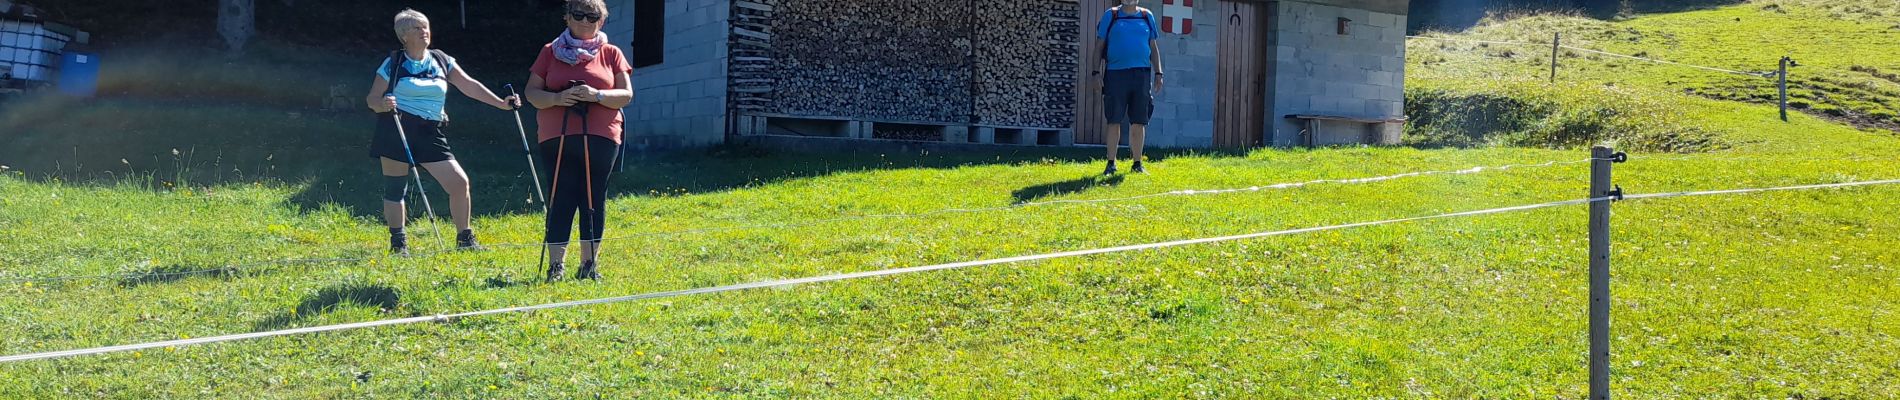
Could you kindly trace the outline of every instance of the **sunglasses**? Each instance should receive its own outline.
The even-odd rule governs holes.
[[[570,16],[573,20],[591,23],[597,22],[601,20],[601,15],[597,13],[591,13],[583,11],[570,11]]]

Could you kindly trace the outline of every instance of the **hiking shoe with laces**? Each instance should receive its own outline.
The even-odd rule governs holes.
[[[457,236],[457,246],[458,250],[471,251],[481,251],[487,249],[478,243],[475,236],[471,230],[462,230]]]
[[[409,252],[407,244],[407,237],[406,233],[398,229],[391,229],[390,246],[389,254],[397,256],[408,256]]]
[[[565,268],[564,263],[558,262],[553,262],[549,264],[544,283],[554,283],[559,281],[565,274]]]
[[[579,268],[576,274],[576,279],[599,280],[602,276],[598,273],[597,266],[597,262],[594,260],[584,260],[582,264]]]

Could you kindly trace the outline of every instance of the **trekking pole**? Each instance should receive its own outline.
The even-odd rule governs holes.
[[[581,139],[583,146],[583,166],[584,170],[586,207],[588,211],[598,212],[592,192],[591,161],[591,141],[586,137],[589,133],[587,117],[589,105],[582,103],[570,107],[569,111],[579,115],[581,121]],[[580,226],[583,235],[588,232],[592,232],[595,227],[592,220],[583,213],[580,217]],[[582,81],[572,81],[573,85],[584,85]],[[583,250],[584,257],[592,255]],[[598,243],[595,243],[595,248],[598,249]],[[582,243],[586,242],[583,237]]]
[[[579,113],[583,119],[582,126],[582,137],[585,174],[587,197],[587,209],[598,215],[599,211],[595,204],[595,199],[592,195],[591,158],[591,140],[585,136],[587,132],[586,111],[585,105],[577,105],[581,108]],[[594,223],[593,218],[583,216],[581,225],[585,232],[592,232],[600,228]],[[598,252],[600,238],[596,237],[593,249]],[[588,254],[585,248],[583,248],[583,257],[596,255]]]
[[[447,244],[446,239],[440,235],[438,224],[435,221],[432,206],[426,194],[426,189],[421,181],[413,153],[406,137],[406,133],[401,125],[400,111],[392,111],[392,120],[399,135],[399,139],[402,143],[409,166],[410,172],[417,185],[418,193],[421,197],[425,205],[425,211],[428,215],[432,231],[440,239],[444,240],[445,247]]]
[[[527,159],[530,173],[534,183],[534,189],[537,196],[537,201],[540,201],[545,211],[548,207],[546,197],[542,190],[538,176],[538,170],[533,160],[534,157],[532,148],[525,132],[525,127],[519,114],[518,106],[510,108],[515,118],[522,142],[524,150],[524,155]],[[511,84],[506,84],[505,87],[509,92],[511,96],[518,96]]]
[[[529,141],[526,136],[525,128],[519,115],[518,105],[510,109],[517,122],[518,131],[522,140],[524,154],[529,166],[537,201],[543,206],[545,220],[550,207],[548,200],[540,185],[538,174],[538,168],[533,161],[534,153]],[[537,268],[546,268],[546,263],[549,251],[547,243],[543,243],[538,250]],[[506,88],[512,97],[518,95],[511,84],[504,84]],[[547,271],[543,270],[541,275],[545,275]],[[558,179],[558,171],[554,178]],[[557,172],[559,159],[557,159]]]
[[[558,186],[560,181],[559,177],[564,163],[565,141],[568,136],[566,130],[568,122],[568,117],[565,112],[562,119],[562,128],[558,131],[557,146],[557,152],[553,168],[553,174],[550,181],[551,187],[549,191],[553,196],[559,196]],[[550,255],[549,248],[555,243],[550,243],[544,238],[542,242],[542,253],[543,259],[540,266],[543,276],[550,272],[547,268],[551,267],[545,258]],[[552,227],[553,219],[552,209],[550,209],[544,213],[544,224]]]
[[[583,146],[583,165],[584,171],[586,210],[591,211],[597,210],[592,193],[591,162],[591,148],[590,141],[586,136],[589,132],[587,119],[588,105],[584,103],[578,103],[569,107],[567,111],[578,115],[581,120],[581,139]],[[583,238],[580,242],[585,243],[585,233],[593,231],[592,221],[584,213],[579,216],[579,224]],[[570,80],[570,87],[585,85],[585,81],[575,80]],[[566,117],[564,114],[563,132],[565,138]],[[583,257],[589,256],[583,248]]]
[[[575,112],[579,115],[582,120],[582,135],[584,166],[584,174],[586,181],[586,191],[587,209],[592,210],[596,209],[595,201],[592,195],[591,162],[591,141],[584,135],[588,135],[587,122],[587,112],[586,105],[576,105]]]

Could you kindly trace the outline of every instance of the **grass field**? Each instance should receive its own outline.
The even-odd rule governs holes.
[[[1790,107],[1864,128],[1900,130],[1900,56],[1890,51],[1900,30],[1900,3],[1857,0],[1762,0],[1711,10],[1644,16],[1620,22],[1556,15],[1512,16],[1445,37],[1539,43],[1535,46],[1452,43],[1416,39],[1410,46],[1409,84],[1481,84],[1490,80],[1460,79],[1482,73],[1508,81],[1546,82],[1549,78],[1552,33],[1562,32],[1564,45],[1746,72],[1774,72],[1782,55],[1790,57],[1800,65],[1790,69]],[[1704,97],[1760,104],[1776,103],[1775,80],[1639,61],[1564,49],[1559,56],[1559,82],[1624,89],[1634,88],[1685,93]]]
[[[1246,153],[1164,151],[1147,174],[1102,179],[1094,150],[1026,150],[981,154],[794,154],[739,147],[645,155],[616,177],[607,236],[635,236],[608,242],[602,283],[539,284],[532,247],[387,259],[375,207],[373,171],[352,134],[369,124],[352,116],[310,115],[300,128],[318,135],[254,136],[271,128],[245,118],[223,119],[234,128],[182,134],[162,131],[208,115],[254,115],[216,107],[118,102],[16,105],[0,116],[9,149],[0,153],[0,355],[435,314],[788,278],[1416,216],[1583,198],[1589,173],[1582,163],[1250,192],[803,224],[840,217],[1017,204],[1584,159],[1582,146],[1603,141],[1640,152],[1617,168],[1617,183],[1634,194],[1900,178],[1900,137],[1801,112],[1783,124],[1764,103],[1688,93],[1687,88],[1743,88],[1662,67],[1577,58],[1562,84],[1547,85],[1534,62],[1502,58],[1487,48],[1411,44],[1409,110],[1421,121],[1407,139],[1428,148],[1267,149]],[[1586,210],[1580,206],[1139,252],[467,319],[458,321],[0,365],[0,397],[529,398],[729,397],[1334,398],[1396,397],[1581,398],[1585,392]],[[1900,187],[1631,201],[1615,204],[1615,387],[1620,398],[1887,398],[1900,396],[1900,289]],[[464,106],[470,119],[457,146],[476,182],[477,228],[489,244],[534,242],[540,226],[509,131]],[[1783,14],[1757,3],[1608,22],[1549,16],[1496,20],[1450,37],[1504,39],[1564,26],[1568,35],[1597,29],[1721,37],[1726,47],[1764,48],[1743,32],[1781,25],[1691,24],[1683,21],[1791,18],[1837,11],[1786,0]],[[1867,45],[1900,43],[1900,31],[1852,31],[1855,51],[1809,51],[1813,71],[1851,71],[1852,64],[1900,71],[1900,57]],[[1676,48],[1642,41],[1597,47],[1730,68],[1728,53],[1679,36]],[[159,123],[115,128],[51,113],[138,114]],[[418,251],[443,250],[442,240],[420,220],[410,224]],[[84,149],[84,166],[14,144]],[[363,261],[250,264],[284,258],[367,258]],[[796,226],[669,234],[673,231],[777,223]],[[130,132],[120,142],[62,132]],[[32,278],[89,275],[105,278],[46,281]]]

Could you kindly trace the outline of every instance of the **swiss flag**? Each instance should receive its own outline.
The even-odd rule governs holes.
[[[1163,0],[1163,15],[1161,20],[1163,32],[1186,35],[1193,33],[1193,11],[1194,0]]]

